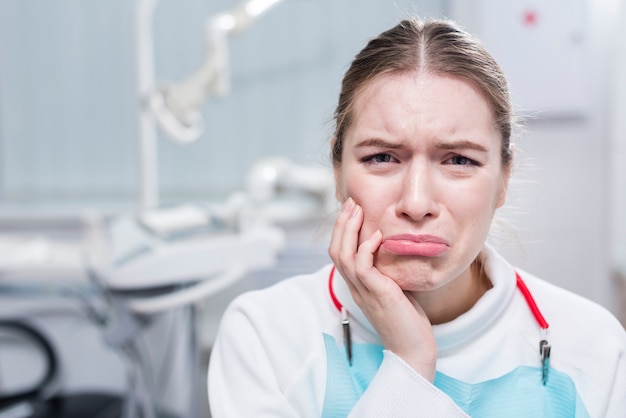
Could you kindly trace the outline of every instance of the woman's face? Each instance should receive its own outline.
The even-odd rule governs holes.
[[[480,251],[486,238],[495,210],[504,203],[509,173],[501,167],[501,137],[496,128],[489,104],[472,84],[459,78],[421,73],[405,73],[380,76],[369,84],[356,98],[352,123],[345,136],[342,163],[335,168],[338,199],[344,200],[351,196],[363,209],[364,220],[359,236],[359,243],[367,239],[378,229],[383,233],[383,241],[375,255],[374,264],[384,274],[392,278],[406,291],[427,291],[442,288],[458,277],[469,274],[469,267]]]

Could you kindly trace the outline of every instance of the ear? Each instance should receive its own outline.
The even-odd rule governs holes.
[[[507,167],[503,170],[502,177],[502,182],[498,197],[497,206],[498,208],[502,207],[505,203],[509,184],[511,175],[512,167],[515,155],[515,148],[513,144],[511,144],[510,147],[511,158],[509,163]]]

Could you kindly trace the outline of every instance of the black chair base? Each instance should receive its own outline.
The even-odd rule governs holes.
[[[124,404],[124,399],[118,396],[98,393],[84,393],[82,394],[71,394],[54,397],[44,402],[40,402],[35,404],[31,404],[34,410],[32,417],[37,418],[121,418]]]

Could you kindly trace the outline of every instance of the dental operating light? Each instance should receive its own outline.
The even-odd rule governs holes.
[[[195,141],[204,131],[204,124],[201,112],[201,107],[210,96],[222,97],[228,94],[230,89],[228,41],[228,37],[242,33],[250,27],[253,22],[281,0],[250,0],[239,5],[231,11],[217,14],[207,19],[205,31],[205,58],[200,68],[185,80],[175,83],[162,85],[153,92],[148,99],[148,104],[156,119],[158,126],[172,139],[177,142],[184,143]]]
[[[228,37],[242,33],[257,19],[281,0],[249,0],[240,4],[231,11],[219,13],[208,18],[205,24],[205,58],[200,68],[184,80],[174,83],[164,83],[158,86],[155,80],[153,42],[153,16],[158,0],[136,0],[137,84],[137,92],[141,100],[140,112],[138,112],[138,133],[140,182],[139,187],[139,196],[140,210],[159,207],[159,196],[157,134],[157,127],[174,141],[180,143],[194,142],[204,131],[204,123],[200,108],[210,96],[226,96],[230,90],[228,44]]]

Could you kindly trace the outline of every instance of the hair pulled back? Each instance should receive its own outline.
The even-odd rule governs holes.
[[[345,134],[352,123],[356,97],[375,78],[388,74],[407,72],[426,72],[436,75],[449,75],[468,81],[480,90],[491,106],[495,124],[502,137],[501,150],[501,163],[503,167],[509,167],[511,160],[510,142],[513,124],[513,111],[507,82],[501,69],[495,60],[478,39],[466,32],[453,22],[445,20],[432,20],[424,21],[415,18],[404,20],[370,41],[355,57],[343,79],[337,107],[334,114],[335,131],[331,144],[331,156],[334,167],[341,164]]]

